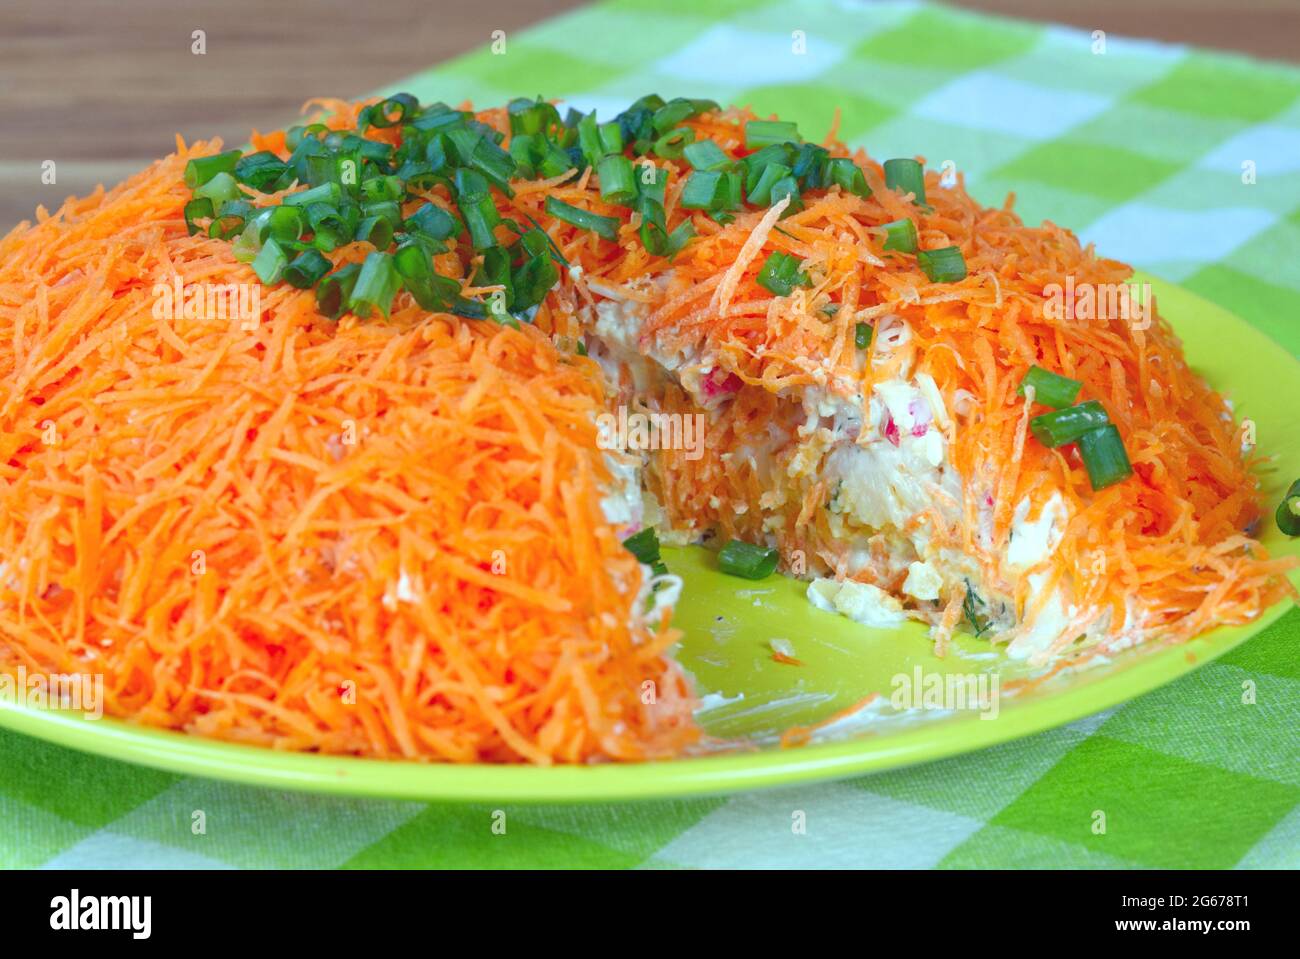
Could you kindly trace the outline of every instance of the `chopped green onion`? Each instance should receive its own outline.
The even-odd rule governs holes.
[[[577,131],[579,148],[588,166],[596,166],[606,154],[601,138],[599,125],[594,112],[585,116],[578,122]]]
[[[552,163],[552,151],[557,149],[542,137],[525,134],[519,134],[512,137],[509,152],[516,165],[516,175],[526,179],[532,179],[551,174],[541,172],[544,165],[549,169],[559,165],[557,172],[562,172],[570,166],[569,158],[565,151],[558,151],[559,163]]]
[[[558,112],[554,106],[539,97],[536,101],[523,98],[518,98],[510,101],[507,108],[510,122],[512,136],[522,134],[528,135],[547,134],[552,127],[560,124]]]
[[[384,217],[376,216],[370,216],[360,221],[353,236],[354,240],[368,243],[380,251],[385,250],[391,245],[394,233],[391,221]]]
[[[427,277],[403,277],[403,285],[420,307],[426,310],[439,312],[456,311],[457,301],[470,302],[460,297],[460,284],[453,278],[434,273]]]
[[[783,177],[771,186],[769,195],[770,205],[774,206],[788,196],[790,201],[781,215],[782,220],[802,209],[804,205],[801,198],[798,183],[792,175]]]
[[[635,174],[629,158],[620,153],[607,156],[600,160],[597,169],[602,199],[608,202],[623,204],[628,202],[636,196]]]
[[[653,111],[647,108],[638,108],[634,105],[616,118],[623,140],[630,145],[633,151],[638,154],[644,153],[651,143],[654,135],[654,130],[652,121]]]
[[[641,216],[642,220],[639,232],[644,246],[652,255],[665,255],[667,250],[666,214],[662,202],[652,195],[643,194],[637,198],[633,206],[634,210]]]
[[[1077,442],[1084,433],[1111,423],[1102,404],[1095,400],[1061,409],[1034,417],[1029,420],[1030,431],[1039,442],[1051,449]]]
[[[295,151],[304,140],[317,138],[320,133],[327,133],[331,132],[325,124],[319,123],[315,123],[308,125],[297,125],[289,127],[286,131],[286,146],[291,151]]]
[[[1034,364],[1027,372],[1017,390],[1017,395],[1025,397],[1027,387],[1034,387],[1034,402],[1059,409],[1074,405],[1083,383],[1049,371]]]
[[[394,265],[404,287],[421,308],[432,311],[445,311],[453,305],[460,292],[460,284],[455,279],[437,274],[434,270],[429,252],[420,241],[410,241],[398,247],[394,255]]]
[[[790,175],[791,171],[790,167],[778,162],[771,162],[762,167],[756,179],[747,189],[748,202],[757,206],[772,206],[772,187]],[[753,175],[751,170],[751,180]]]
[[[349,300],[348,307],[357,317],[366,318],[375,307],[387,318],[390,313],[393,299],[401,284],[401,278],[397,271],[392,254],[377,251],[369,254],[364,262]]]
[[[421,308],[432,311],[445,311],[454,303],[460,292],[460,285],[455,279],[437,274],[434,270],[429,251],[421,242],[412,240],[400,245],[394,254],[394,265],[404,287]]]
[[[338,156],[328,152],[323,155],[317,156],[313,155],[306,158],[306,183],[313,187],[328,183],[340,183],[344,175],[344,171]],[[352,192],[355,192],[355,182],[360,172],[354,168],[351,170]],[[351,162],[356,162],[353,157]]]
[[[460,225],[452,214],[434,203],[426,203],[418,209],[405,221],[405,226],[408,231],[426,234],[438,240],[444,240],[456,235],[461,231]]]
[[[696,171],[715,171],[727,167],[732,161],[714,140],[702,140],[686,144],[682,154]]]
[[[559,200],[552,196],[547,196],[545,203],[546,212],[555,217],[574,226],[592,231],[604,238],[612,241],[616,240],[620,223],[618,219],[601,215],[582,209]]]
[[[1275,517],[1277,525],[1282,533],[1291,537],[1300,536],[1300,479],[1297,479],[1290,487],[1286,495],[1278,506]]]
[[[920,251],[917,255],[918,263],[932,282],[957,282],[967,277],[967,268],[962,253],[956,245],[930,251]]]
[[[873,334],[873,328],[869,323],[863,322],[858,322],[855,327],[855,346],[859,349],[866,349],[870,347]]]
[[[548,141],[541,143],[542,152],[537,166],[542,177],[553,177],[558,176],[570,170],[576,171],[580,164],[575,161],[566,150],[562,149]]]
[[[283,279],[290,285],[299,289],[307,289],[312,287],[332,269],[332,263],[317,250],[310,249],[300,253],[283,271]]]
[[[288,165],[274,154],[267,151],[261,151],[241,157],[233,167],[233,174],[239,182],[260,192],[272,192],[275,185],[288,169]]]
[[[206,184],[219,174],[224,173],[229,174],[233,172],[242,155],[241,150],[234,150],[211,156],[194,158],[187,162],[184,172],[184,182],[192,191]]]
[[[234,239],[231,246],[232,255],[238,262],[250,264],[261,250],[262,244],[261,229],[271,214],[271,209],[262,209],[254,217]]]
[[[886,183],[889,188],[905,194],[913,194],[915,204],[925,206],[926,202],[924,172],[920,163],[911,158],[887,159],[883,165]]]
[[[702,209],[706,210],[718,208],[725,199],[724,173],[716,171],[703,171],[697,170],[690,175],[681,194],[680,206],[686,209]]]
[[[629,550],[641,564],[651,567],[654,575],[662,575],[667,572],[667,566],[661,561],[660,545],[655,528],[647,526],[623,541],[624,547]]]
[[[304,221],[301,210],[294,207],[280,206],[269,208],[269,215],[264,218],[258,217],[257,224],[260,240],[265,241],[268,237],[280,241],[297,241],[304,231]]]
[[[695,134],[691,128],[681,127],[672,130],[656,140],[652,148],[653,152],[658,156],[668,159],[680,158],[683,154],[685,146],[693,142]]]
[[[502,286],[507,302],[511,294],[511,285],[510,264],[513,253],[498,246],[485,252],[480,266],[471,280],[471,285],[481,287]]]
[[[785,121],[774,121],[752,120],[745,124],[745,143],[747,148],[755,149],[769,145],[800,141],[795,122]]]
[[[1100,490],[1123,480],[1132,474],[1132,468],[1118,430],[1112,423],[1084,433],[1078,440],[1078,448],[1094,491]]]
[[[252,268],[262,283],[269,286],[280,281],[284,269],[288,263],[287,257],[278,243],[275,239],[268,239],[252,262]]]
[[[652,117],[651,124],[655,132],[661,134],[693,115],[696,111],[692,103],[685,99],[674,99],[655,111]]]
[[[454,178],[455,191],[460,197],[470,196],[474,197],[483,196],[490,196],[490,189],[487,179],[480,172],[462,167],[456,170]]]
[[[643,96],[630,105],[628,109],[625,113],[644,109],[648,110],[652,113],[664,105],[666,101],[661,96],[656,93],[652,93]]]
[[[851,158],[831,158],[827,163],[827,173],[830,183],[839,185],[844,191],[863,198],[871,196],[871,192],[862,169],[855,164]]]
[[[515,162],[520,175],[526,178],[532,178],[536,176],[536,171],[535,167],[542,148],[540,138],[529,134],[517,133],[512,136],[509,148],[510,153]]]
[[[827,149],[816,144],[804,143],[799,147],[792,164],[792,174],[798,179],[805,189],[817,189],[830,186],[833,181],[829,177],[832,162]],[[852,181],[851,174],[844,172],[839,175],[848,182]],[[844,158],[839,158],[851,168],[856,169],[851,160]],[[861,188],[866,189],[865,179]],[[871,191],[867,190],[863,195],[867,195]]]
[[[639,233],[643,246],[652,256],[668,256],[669,239],[666,228],[666,216],[662,206],[653,200],[645,197],[638,199],[636,209],[642,217]]]
[[[733,210],[739,208],[743,203],[742,187],[743,181],[740,173],[733,170],[725,171],[722,185],[723,195],[720,204],[720,210]]]
[[[281,202],[286,207],[306,206],[313,203],[327,203],[337,206],[342,200],[342,191],[339,183],[331,181],[317,185],[306,190],[284,196]]]
[[[388,164],[394,154],[394,149],[392,145],[358,136],[354,134],[347,134],[341,138],[340,144],[335,148],[346,153],[358,153],[364,158],[378,165]]]
[[[405,123],[409,115],[413,116],[418,110],[420,104],[411,94],[398,93],[380,103],[374,104],[364,109],[358,121],[360,128],[367,125],[379,128],[385,128]],[[395,117],[389,117],[391,113],[396,113]]]
[[[314,138],[309,138],[301,141],[288,159],[288,169],[284,175],[286,180],[291,177],[304,184],[310,182],[310,169],[312,158],[330,158],[332,155],[330,151],[321,141]]]
[[[688,241],[696,235],[692,221],[688,219],[682,221],[668,236],[666,255],[671,258],[683,249]]]
[[[884,251],[892,250],[905,253],[915,252],[918,240],[918,236],[915,224],[911,219],[906,218],[884,224],[882,228],[886,231],[886,239],[883,245]]]
[[[434,104],[412,121],[409,126],[415,129],[426,133],[435,132],[444,132],[464,125],[469,114],[449,108],[444,104]]]
[[[362,199],[366,201],[400,201],[405,195],[405,185],[401,179],[394,175],[381,175],[367,178],[360,183],[360,191]]]
[[[316,286],[320,312],[335,319],[349,308],[364,317],[377,307],[387,315],[397,290],[404,285],[421,306],[515,325],[553,289],[564,257],[539,224],[524,213],[535,229],[525,231],[513,220],[503,220],[492,187],[511,197],[514,176],[561,178],[588,158],[597,174],[602,200],[635,210],[642,244],[652,255],[674,257],[696,234],[689,216],[668,233],[664,204],[669,171],[650,162],[634,168],[625,143],[637,156],[652,152],[668,160],[685,157],[697,175],[683,187],[683,210],[701,209],[723,224],[743,205],[747,175],[765,200],[789,196],[791,212],[802,207],[798,192],[840,182],[847,190],[855,187],[853,165],[828,165],[826,149],[810,144],[799,146],[796,126],[778,121],[754,121],[746,130],[754,155],[737,163],[713,141],[695,143],[696,131],[683,123],[719,105],[709,100],[644,96],[610,123],[572,111],[562,122],[556,108],[540,99],[514,99],[507,105],[510,150],[501,148],[508,135],[440,102],[424,108],[411,94],[396,94],[363,109],[353,130],[332,130],[319,122],[286,130],[287,161],[267,150],[193,158],[184,175],[193,193],[184,210],[187,232],[233,241],[232,252],[240,262],[251,263],[264,284],[283,280],[300,289]],[[499,287],[506,293],[487,302],[464,298],[459,281],[436,274],[431,260],[464,234],[484,259],[474,284]],[[546,212],[560,220],[616,242],[624,220],[553,199],[546,200]],[[325,254],[355,240],[376,248],[363,266],[333,272]],[[460,217],[428,201],[404,219],[402,205],[438,185],[448,189]],[[809,283],[795,261],[770,279],[781,287]],[[367,128],[399,127],[402,135],[397,147],[361,135]],[[240,186],[261,193],[285,193],[278,205],[257,209]],[[513,247],[496,235],[503,224],[520,237]]]
[[[255,208],[247,200],[230,200],[223,203],[209,226],[208,233],[209,237],[225,240],[229,240],[238,234],[244,229],[247,222],[252,216]]]
[[[612,121],[600,125],[598,132],[600,146],[605,154],[621,154],[624,150],[624,141],[621,126],[616,122]]]
[[[194,190],[193,198],[207,198],[218,204],[231,200],[242,199],[246,198],[232,174],[223,171],[217,173],[201,186]]]
[[[351,240],[355,231],[356,221],[351,218],[356,215],[354,207],[347,207],[348,213],[325,203],[309,204],[305,209],[307,224],[314,236],[313,245],[319,249],[330,251]]]
[[[726,574],[753,580],[761,580],[771,575],[777,567],[779,555],[775,548],[764,548],[733,539],[724,546],[719,555],[719,568]]]
[[[430,254],[421,244],[415,241],[410,241],[399,246],[394,253],[394,264],[399,274],[405,278],[427,278],[434,272]]]
[[[395,201],[373,201],[362,204],[361,209],[363,217],[380,217],[387,220],[395,231],[402,226],[401,206]]]
[[[317,310],[332,320],[336,320],[345,312],[361,268],[360,264],[353,263],[341,268],[325,277],[316,288]]]
[[[485,250],[498,245],[494,229],[501,221],[500,215],[488,191],[487,180],[477,172],[464,168],[458,168],[455,174],[455,183],[459,194],[458,205],[470,235],[475,250]]]
[[[645,200],[651,201],[662,208],[665,202],[668,175],[667,170],[658,167],[649,161],[644,161],[636,165],[636,178],[638,193],[638,201]]]
[[[202,227],[198,226],[195,220],[205,218],[211,218],[215,215],[213,201],[209,198],[203,197],[201,198],[193,199],[186,203],[183,212],[188,234],[192,236],[202,231]]]
[[[776,250],[766,260],[757,277],[757,283],[778,296],[789,296],[795,287],[800,286],[806,287],[811,285],[810,279],[799,270],[803,262],[793,255]]]
[[[741,162],[746,172],[746,184],[747,190],[752,191],[766,166],[772,163],[781,163],[792,170],[794,165],[798,160],[798,155],[792,146],[788,144],[772,144],[757,151],[744,158]]]
[[[488,315],[487,309],[481,300],[457,296],[451,307],[450,312],[456,315],[472,319],[485,319]]]
[[[446,165],[445,155],[442,155],[437,166],[430,162],[406,159],[398,169],[396,175],[405,182],[408,193],[419,193],[438,185],[450,186],[449,174],[441,171]]]
[[[516,163],[509,153],[480,133],[469,129],[456,129],[445,134],[464,165],[457,173],[468,172],[464,167],[471,167],[489,179],[507,196],[512,196],[513,192],[509,186],[509,181],[516,171]]]
[[[521,241],[534,237],[539,240],[544,240],[551,256],[556,262],[568,268],[570,264],[557,245],[546,232],[538,221],[525,211],[524,215],[535,229],[528,231],[521,237]],[[532,250],[531,243],[526,243],[525,248]]]
[[[525,311],[540,303],[558,280],[558,271],[551,255],[549,238],[541,229],[535,228],[521,235],[519,244],[529,256],[512,272],[511,281],[514,291],[513,308],[518,311]]]

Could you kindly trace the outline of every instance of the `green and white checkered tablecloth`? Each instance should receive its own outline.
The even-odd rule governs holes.
[[[0,731],[0,866],[253,867],[498,867],[885,866],[908,867],[1300,867],[1300,609],[1232,653],[1125,706],[1069,726],[972,755],[846,782],[705,800],[580,806],[452,805],[321,798],[210,782],[104,761]],[[804,134],[819,137],[839,106],[842,137],[883,157],[922,153],[935,168],[952,159],[976,196],[993,205],[1014,189],[1022,216],[1068,224],[1110,256],[1125,259],[1221,302],[1300,355],[1300,70],[1106,35],[1017,22],[911,3],[612,0],[540,25],[398,85],[428,99],[498,103],[517,95],[559,96],[608,116],[642,93],[705,96],[799,119]],[[1091,832],[1093,810],[1106,811],[1106,834]],[[491,829],[498,807],[508,814],[504,836]],[[206,814],[206,835],[191,831],[194,810]],[[1256,705],[1241,704],[1246,680],[1256,684]],[[795,810],[806,813],[806,834],[790,829]]]

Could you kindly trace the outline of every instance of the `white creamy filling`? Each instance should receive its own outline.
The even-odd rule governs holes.
[[[807,595],[811,603],[819,609],[842,614],[861,624],[878,628],[894,628],[904,623],[908,617],[896,597],[873,585],[847,580],[842,582],[827,578],[818,578],[809,585]]]
[[[1006,561],[1009,566],[1025,569],[1035,566],[1047,559],[1060,543],[1069,511],[1059,492],[1055,492],[1044,504],[1037,519],[1030,521],[1028,516],[1031,505],[1028,497],[1021,500],[1014,510],[1010,541],[1006,553]]]
[[[1029,628],[1019,631],[1007,648],[1008,656],[1017,659],[1024,659],[1044,652],[1062,635],[1077,612],[1073,606],[1067,608],[1060,587],[1053,589]],[[1050,577],[1046,572],[1028,575],[1029,591],[1028,605],[1032,607],[1038,602]]]
[[[902,591],[916,599],[924,601],[938,601],[944,583],[943,578],[936,568],[928,562],[918,561],[911,563],[908,568],[908,575],[902,587]]]
[[[599,503],[606,521],[622,531],[640,529],[644,513],[639,474],[639,465],[636,459],[630,456],[616,453],[605,453],[605,462],[611,474],[611,487]]]
[[[950,549],[932,550],[928,522],[902,533],[914,515],[935,508],[950,523],[965,494],[962,480],[947,462],[947,447],[955,424],[934,379],[920,372],[909,379],[895,377],[875,383],[866,403],[849,391],[813,386],[801,392],[804,422],[797,430],[798,447],[784,469],[791,480],[819,473],[831,483],[832,530],[845,538],[888,530],[904,551],[920,557],[907,565],[901,593],[922,603],[938,602],[949,588],[973,576],[973,559]],[[631,370],[637,391],[649,389],[657,374],[651,363],[676,373],[687,390],[698,393],[701,379],[712,371],[696,356],[665,356],[639,342],[647,306],[631,299],[603,299],[595,305],[592,333],[601,341],[591,354],[616,384],[623,369]],[[1060,494],[1055,492],[1033,519],[1028,498],[1016,505],[1004,560],[1014,576],[1047,562],[1059,544],[1070,512]],[[870,626],[890,629],[909,617],[898,598],[871,584],[818,578],[807,588],[812,604]],[[1059,585],[1045,601],[1035,621],[1016,635],[1007,651],[1015,657],[1029,657],[1048,649],[1077,615]],[[630,529],[640,525],[643,515],[635,464],[611,464],[619,483],[602,504],[608,521]],[[784,427],[774,436],[771,423],[768,430],[723,458],[739,457],[770,470],[772,452],[791,440]],[[894,350],[910,349],[910,328],[898,317],[885,317],[879,324],[872,358]],[[759,505],[774,512],[784,505],[785,491],[779,484],[763,494]],[[991,539],[992,506],[979,502],[980,540]],[[1029,606],[1040,600],[1046,574],[1029,575]],[[866,550],[858,550],[860,562],[853,569],[865,569],[872,560]],[[771,529],[780,529],[784,520],[774,515]],[[907,378],[912,363],[906,362],[900,372]],[[868,441],[856,442],[864,429]]]
[[[825,459],[824,476],[841,484],[835,497],[833,512],[845,513],[860,525],[877,529],[889,527],[901,531],[914,515],[932,507],[944,512],[944,504],[962,502],[961,482],[955,471],[943,468],[946,457],[943,438],[935,429],[929,429],[925,436],[902,435],[897,446],[883,438],[861,445],[855,443],[837,445]],[[916,531],[923,540],[928,538],[928,527]]]

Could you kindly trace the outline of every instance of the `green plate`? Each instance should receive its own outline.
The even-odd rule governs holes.
[[[29,710],[0,702],[0,726],[96,754],[184,773],[283,788],[423,800],[591,801],[725,792],[845,776],[950,756],[1027,735],[1087,716],[1153,689],[1230,650],[1282,615],[1291,604],[1282,602],[1250,626],[1220,628],[1179,647],[1130,650],[1101,665],[1055,678],[1022,695],[1002,697],[998,711],[869,708],[827,730],[830,741],[783,749],[776,741],[783,730],[824,720],[877,690],[888,701],[893,677],[915,672],[1015,678],[1025,670],[979,639],[963,638],[945,660],[934,657],[924,629],[915,623],[894,631],[869,629],[810,606],[801,583],[777,577],[755,584],[718,574],[711,553],[691,548],[666,552],[669,565],[687,580],[676,621],[687,633],[678,657],[694,674],[706,704],[699,717],[707,730],[730,745],[711,755],[657,763],[546,768],[520,766],[442,765],[293,754],[222,743],[105,719],[94,722],[69,713]],[[1290,480],[1300,475],[1300,423],[1294,415],[1294,398],[1300,395],[1300,363],[1242,320],[1183,289],[1151,279],[1162,310],[1183,337],[1191,363],[1234,401],[1239,416],[1254,419],[1261,445],[1279,458],[1264,482],[1267,500],[1275,503]],[[1300,555],[1300,541],[1283,538],[1270,517],[1263,540],[1275,555]],[[779,664],[772,659],[771,640],[787,641],[802,665]]]

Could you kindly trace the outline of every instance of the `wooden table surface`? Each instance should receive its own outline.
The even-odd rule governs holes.
[[[54,209],[67,195],[85,193],[100,182],[114,183],[172,149],[176,132],[188,139],[220,135],[229,143],[241,143],[251,127],[271,128],[294,116],[304,100],[315,95],[355,96],[488,42],[493,29],[510,32],[579,5],[579,0],[311,0],[5,0],[0,12],[0,232],[32,214],[38,203]],[[967,0],[962,6],[1125,34],[1237,50],[1272,59],[1300,60],[1300,2],[1293,0],[1023,0]],[[200,58],[190,53],[192,31],[206,31],[207,53]],[[41,165],[46,159],[57,162],[57,183],[41,184]]]

